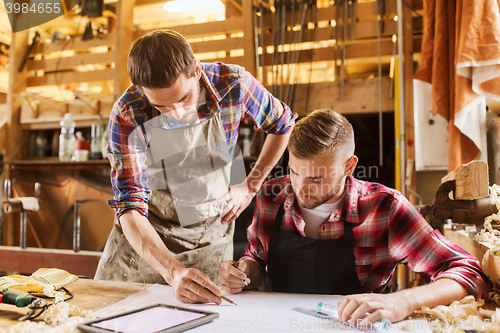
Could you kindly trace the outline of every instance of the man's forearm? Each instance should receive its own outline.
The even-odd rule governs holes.
[[[148,220],[145,216],[141,215],[138,211],[132,209],[125,212],[120,218],[121,225],[124,233],[127,239],[136,252],[154,269],[160,273],[166,281],[170,284],[176,269],[181,269],[185,266],[174,258]]]
[[[454,301],[459,300],[468,295],[467,290],[457,281],[450,279],[444,278],[423,286],[400,291],[394,294],[395,295],[402,297],[408,300],[410,307],[408,315],[410,315],[416,310],[421,309],[422,306],[426,306],[430,308],[440,305],[448,305]]]
[[[251,192],[256,193],[260,188],[269,173],[279,160],[287,145],[290,133],[282,134],[283,135],[268,134],[261,151],[260,155],[248,176],[246,180],[249,188]]]

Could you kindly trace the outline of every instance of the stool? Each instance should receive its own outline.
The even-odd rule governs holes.
[[[3,209],[5,213],[9,213],[20,212],[20,245],[22,249],[26,249],[27,227],[27,211],[38,211],[39,207],[39,201],[41,187],[40,183],[36,182],[35,185],[35,197],[25,197],[11,198],[12,193],[11,186],[11,181],[7,179],[4,184],[4,194]]]

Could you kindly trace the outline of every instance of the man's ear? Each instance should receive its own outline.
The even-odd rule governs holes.
[[[197,80],[199,80],[201,77],[201,73],[202,69],[201,68],[201,64],[199,60],[195,60],[195,75]]]
[[[346,163],[346,167],[345,171],[344,176],[351,176],[353,173],[355,169],[358,162],[358,159],[356,155],[352,155],[347,161]]]

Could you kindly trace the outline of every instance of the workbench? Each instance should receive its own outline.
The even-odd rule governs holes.
[[[461,230],[451,230],[451,225],[444,225],[443,235],[451,241],[456,244],[479,260],[480,263],[485,253],[494,246],[483,243],[478,242]]]
[[[81,279],[69,285],[75,297],[67,303],[77,306],[82,310],[90,310],[95,311],[121,300],[146,288],[151,285],[146,284],[125,282],[109,281],[104,281],[88,279]],[[0,304],[0,329],[4,329],[8,333],[11,326],[15,325],[18,321],[17,320],[28,312],[28,308],[18,308],[12,305]]]

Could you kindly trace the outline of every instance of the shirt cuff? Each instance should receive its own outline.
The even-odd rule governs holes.
[[[110,199],[112,200],[108,200],[108,205],[115,210],[117,220],[119,221],[120,218],[127,210],[132,209],[137,210],[139,213],[147,218],[148,216],[148,204],[144,202],[130,201],[121,201]]]
[[[465,275],[463,271],[459,272],[455,272],[451,269],[450,269],[437,276],[434,281],[445,278],[451,279],[461,284],[466,290],[469,295],[473,295],[477,299],[481,298],[486,299],[488,298],[489,286],[489,281],[487,278],[476,272],[474,272],[472,276]]]

